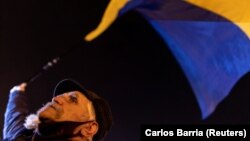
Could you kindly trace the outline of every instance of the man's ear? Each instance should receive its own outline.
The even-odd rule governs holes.
[[[98,126],[99,126],[97,122],[96,121],[92,121],[94,122],[91,122],[85,125],[81,130],[81,134],[86,137],[92,137],[96,134],[98,130]]]

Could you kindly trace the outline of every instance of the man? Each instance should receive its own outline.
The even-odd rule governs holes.
[[[70,79],[66,79],[59,82],[55,88],[54,92],[54,96],[51,101],[46,104],[42,108],[38,110],[36,114],[32,114],[28,115],[29,113],[27,102],[27,97],[25,93],[26,83],[21,84],[12,88],[10,92],[9,100],[7,106],[5,114],[4,128],[3,135],[4,141],[50,141],[48,140],[57,141],[102,141],[109,131],[111,127],[112,123],[112,116],[111,111],[109,105],[106,100],[95,94],[95,93],[84,88],[78,83],[75,81]]]

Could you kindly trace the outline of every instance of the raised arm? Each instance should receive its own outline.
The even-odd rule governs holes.
[[[26,83],[22,83],[22,84],[15,86],[10,90],[9,98],[6,109],[5,113],[3,136],[4,140],[13,140],[20,136],[21,132],[25,131],[25,127],[23,125],[25,119],[29,111],[27,101],[27,97],[25,93]]]

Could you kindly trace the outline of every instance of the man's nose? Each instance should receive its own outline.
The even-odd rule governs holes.
[[[60,95],[52,98],[52,102],[54,102],[60,105],[62,105],[64,103],[64,99],[62,95]]]

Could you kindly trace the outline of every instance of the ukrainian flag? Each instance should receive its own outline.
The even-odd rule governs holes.
[[[135,10],[142,14],[160,35],[168,46],[183,70],[193,90],[200,107],[203,119],[206,118],[213,113],[217,106],[230,92],[239,79],[245,75],[250,69],[250,9],[250,0],[165,0],[111,0],[105,12],[102,20],[99,26],[93,31],[86,36],[86,40],[90,41],[98,36],[110,26],[115,19],[129,10]]]

